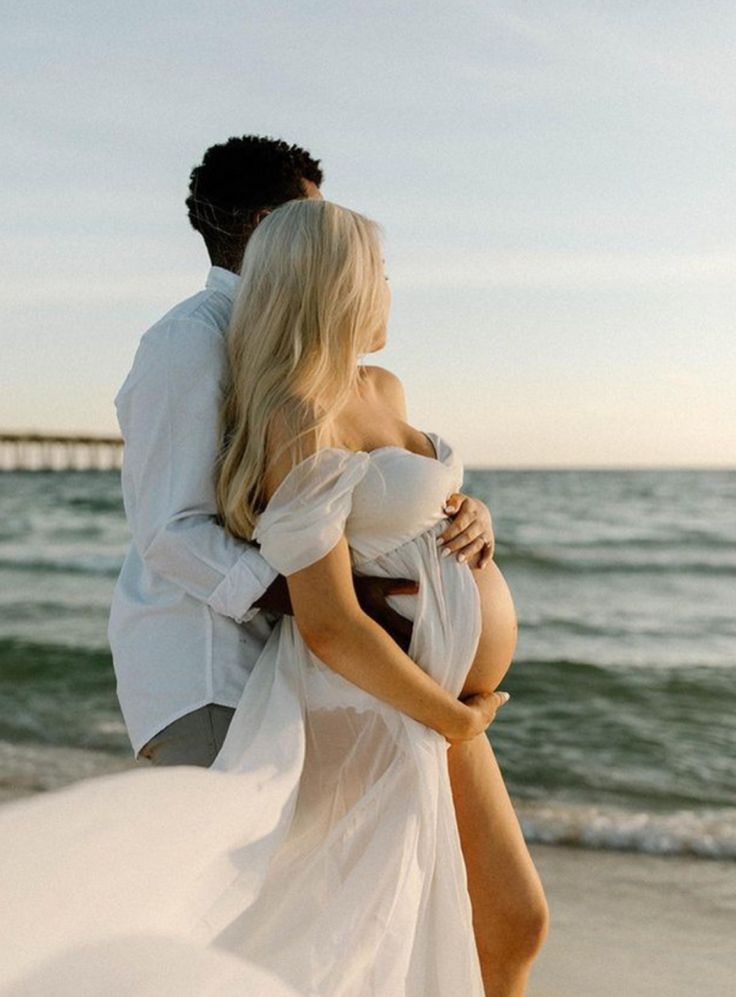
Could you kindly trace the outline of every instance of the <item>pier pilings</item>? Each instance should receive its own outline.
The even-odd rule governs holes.
[[[0,433],[0,470],[112,470],[121,468],[123,440],[118,436],[55,434],[36,432],[21,433]]]

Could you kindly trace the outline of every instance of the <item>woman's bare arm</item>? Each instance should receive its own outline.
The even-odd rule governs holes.
[[[344,535],[327,555],[305,568],[286,577],[296,625],[310,650],[326,665],[365,691],[453,741],[469,740],[480,733],[491,723],[496,711],[508,698],[506,693],[484,691],[460,700],[454,697],[407,655],[378,624],[363,611],[356,595],[348,543]],[[281,443],[289,438],[289,429],[278,417],[272,423],[269,435],[269,450],[276,457],[269,462],[264,482],[266,497],[270,498],[291,469],[295,458]],[[303,443],[307,450],[315,450],[318,442],[313,436]]]
[[[507,698],[505,693],[483,693],[463,702],[455,698],[406,655],[381,627],[363,612],[355,596],[348,545],[344,535],[333,550],[317,562],[287,577],[296,624],[309,649],[329,667],[362,689],[453,741],[467,740],[482,732],[491,722],[497,709]]]

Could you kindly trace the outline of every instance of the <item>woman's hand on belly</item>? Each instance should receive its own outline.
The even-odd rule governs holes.
[[[459,561],[469,563],[472,567],[482,569],[488,565],[493,557],[495,542],[491,513],[487,506],[479,500],[460,493],[453,493],[446,501],[444,510],[451,520],[449,524],[441,534],[438,542],[444,555],[454,554]]]
[[[456,729],[445,734],[446,740],[451,744],[472,740],[486,730],[494,721],[497,711],[509,700],[510,696],[507,692],[497,691],[493,692],[472,694],[464,697],[463,702],[465,709],[465,715]]]

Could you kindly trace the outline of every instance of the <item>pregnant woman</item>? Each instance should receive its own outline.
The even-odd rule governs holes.
[[[263,554],[287,580],[295,616],[282,618],[253,670],[212,770],[178,767],[92,780],[57,794],[5,808],[0,817],[0,872],[6,912],[0,917],[0,989],[9,982],[15,995],[99,993],[308,995],[318,997],[518,997],[547,926],[544,896],[484,731],[505,696],[494,689],[509,666],[516,639],[515,614],[499,570],[444,557],[437,541],[447,522],[441,510],[448,494],[461,488],[462,463],[447,441],[407,424],[401,385],[391,374],[358,361],[384,344],[389,301],[377,231],[366,219],[328,202],[302,200],[279,207],[260,224],[248,245],[229,334],[230,380],[223,415],[225,438],[217,493],[223,522],[234,535],[259,542]],[[352,573],[417,579],[418,596],[392,596],[394,607],[414,621],[408,655],[361,610],[354,593]]]
[[[288,965],[291,982],[308,981],[317,993],[456,995],[484,994],[522,994],[531,959],[544,931],[544,899],[477,713],[510,665],[516,638],[515,616],[507,586],[494,564],[482,572],[442,556],[436,541],[446,523],[441,510],[446,495],[461,488],[462,467],[451,447],[434,433],[421,433],[407,424],[401,384],[385,370],[358,365],[359,357],[385,344],[388,298],[377,233],[367,219],[325,201],[285,204],[260,225],[246,253],[229,336],[232,381],[223,417],[228,441],[220,474],[219,499],[224,524],[238,537],[259,540],[264,557],[287,578],[295,617],[285,619],[257,666],[215,767],[232,768],[250,752],[250,733],[263,723],[261,701],[268,699],[280,717],[263,724],[272,738],[291,689],[291,728],[306,731],[294,760],[293,811],[287,833],[277,828],[271,868],[246,913],[233,921],[227,899],[212,912],[210,922],[233,950],[271,968]],[[415,621],[408,657],[359,609],[351,573],[418,579],[419,596],[393,596],[395,608]],[[458,805],[478,815],[462,843],[469,874],[468,889],[450,788],[448,739]],[[515,936],[514,904],[528,907],[532,938]],[[427,673],[424,688],[417,684],[414,661]],[[268,691],[275,680],[282,686],[278,696]],[[287,809],[282,796],[273,811]]]

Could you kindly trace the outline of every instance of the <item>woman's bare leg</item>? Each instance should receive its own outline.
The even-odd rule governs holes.
[[[483,734],[468,742],[456,743],[448,749],[448,763],[459,832],[468,876],[468,885],[473,911],[473,923],[487,997],[521,997],[524,993],[531,965],[547,934],[549,915],[542,885],[527,848],[489,739]],[[485,570],[473,572],[480,596],[483,630],[474,661],[468,673],[462,695],[495,689],[508,669],[516,641],[515,615],[506,583],[492,562]]]
[[[527,848],[490,743],[485,735],[480,735],[471,741],[453,744],[448,751],[448,764],[461,843],[467,871],[475,935],[487,997],[521,997],[524,993],[531,965],[546,936],[549,915],[542,885]]]

